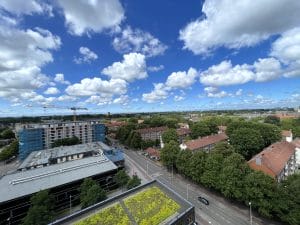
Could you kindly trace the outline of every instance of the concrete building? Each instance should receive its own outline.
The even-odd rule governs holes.
[[[22,161],[33,151],[51,148],[54,141],[61,139],[68,138],[75,136],[79,139],[81,143],[88,143],[98,141],[104,142],[105,138],[105,127],[102,123],[94,121],[86,121],[88,122],[80,121],[75,122],[69,122],[33,124],[20,124],[16,125],[16,129],[19,140],[19,156]]]
[[[224,142],[228,140],[228,136],[224,133],[219,133],[221,134],[216,134],[193,140],[188,141],[179,145],[182,150],[186,150],[187,149],[193,151],[202,150],[207,152],[211,151],[211,150],[216,144],[220,142]]]
[[[100,219],[110,216],[124,219],[124,217],[128,218],[128,222],[126,224],[134,225],[135,224],[139,224],[137,220],[137,216],[133,216],[134,212],[135,214],[141,216],[147,216],[146,218],[152,219],[154,217],[161,211],[158,209],[150,211],[146,214],[141,214],[136,211],[140,209],[146,211],[148,206],[155,207],[155,201],[149,202],[149,198],[157,199],[159,196],[152,194],[151,196],[150,191],[154,188],[164,195],[168,200],[168,202],[175,202],[179,206],[175,213],[171,214],[159,224],[172,225],[190,225],[194,224],[195,220],[195,210],[194,206],[164,184],[156,180],[150,181],[150,182],[127,191],[117,196],[113,197],[82,210],[81,210],[63,218],[56,220],[48,225],[68,225],[75,224],[80,222],[84,224],[84,219],[88,219],[98,214]],[[127,199],[132,198],[139,194],[142,194],[143,192],[147,192],[147,199],[142,199],[136,203],[136,207],[135,212],[125,203]],[[116,214],[112,209],[112,214],[105,213],[101,215],[102,211],[106,209],[112,208],[113,207],[119,207],[119,208]],[[93,219],[97,224],[101,224],[101,222],[97,221],[97,218]],[[165,201],[161,201],[157,206],[163,205]]]
[[[80,147],[73,150],[69,149],[53,152],[52,156],[48,150],[33,152],[30,158],[26,159],[16,172],[4,176],[0,178],[0,224],[8,224],[7,220],[12,224],[19,224],[21,220],[26,214],[30,206],[30,197],[38,191],[48,189],[55,198],[55,211],[57,214],[65,209],[69,208],[70,204],[75,205],[79,204],[79,188],[84,178],[89,177],[97,181],[103,189],[110,190],[116,188],[113,178],[119,168],[110,160],[105,156],[102,150],[97,149],[97,153],[94,153],[90,156],[83,156],[92,152],[88,149],[80,150]],[[50,163],[52,159],[54,162]]]
[[[296,169],[296,165],[295,146],[291,143],[284,141],[280,141],[282,142],[277,142],[269,146],[262,151],[258,154],[248,161],[248,164],[252,169],[261,171],[268,175],[272,177],[279,182],[283,180],[288,176],[294,173]]]
[[[149,140],[160,140],[161,138],[162,133],[168,129],[167,127],[163,126],[164,127],[159,127],[147,128],[135,130],[141,135],[142,140],[146,141]]]

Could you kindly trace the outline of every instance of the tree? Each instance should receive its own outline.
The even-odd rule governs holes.
[[[10,129],[9,128],[4,130],[3,130],[0,135],[1,138],[4,139],[10,139],[15,138],[15,136],[14,132]]]
[[[199,183],[201,183],[201,178],[205,170],[205,165],[207,157],[207,154],[204,152],[203,151],[199,151],[199,152],[194,153],[190,160],[190,175],[193,180]]]
[[[141,180],[137,175],[133,175],[133,177],[128,180],[127,184],[127,188],[128,190],[140,185],[141,184]]]
[[[228,157],[230,155],[235,152],[235,151],[234,147],[226,142],[219,142],[221,143],[217,143],[214,147],[212,151],[215,153],[217,153],[222,154],[224,158]]]
[[[157,144],[155,140],[144,140],[146,141],[142,140],[141,143],[141,148],[143,149],[147,149],[149,147],[157,146]]]
[[[160,156],[163,163],[163,164],[169,168],[177,165],[176,164],[177,157],[180,151],[180,149],[178,145],[179,144],[174,141],[173,140],[166,144],[165,144],[164,148],[162,148]]]
[[[133,134],[131,136],[130,144],[129,146],[135,149],[137,149],[141,148],[141,144],[142,140],[141,135],[137,132],[133,131]]]
[[[259,213],[264,216],[269,217],[271,217],[274,206],[273,202],[275,194],[277,190],[275,181],[270,176],[266,175],[260,171],[252,171],[246,175],[244,179],[244,189],[243,198],[245,202],[247,205],[250,201],[251,203],[253,208],[257,208]]]
[[[264,146],[264,141],[259,131],[253,129],[247,128],[239,128],[232,133],[230,137],[230,142],[236,150],[239,153],[244,156],[247,160],[251,158],[254,155],[261,151]]]
[[[189,177],[191,177],[191,170],[192,168],[190,160],[193,159],[193,155],[191,151],[185,150],[187,151],[180,151],[178,155],[177,156],[176,163],[176,167],[178,170],[180,172],[184,174]]]
[[[168,129],[167,131],[163,132],[162,137],[163,143],[165,144],[171,142],[169,141],[174,141],[178,143],[178,137],[177,133],[175,129]]]
[[[204,120],[206,121],[204,121],[208,127],[210,131],[210,134],[214,134],[218,133],[218,125],[215,118],[214,117],[210,117],[208,118]]]
[[[211,152],[213,153],[208,154],[208,155],[205,161],[204,167],[204,171],[201,177],[201,183],[207,187],[212,188],[219,189],[219,177],[223,162],[223,158],[222,154]]]
[[[292,225],[296,225],[300,224],[300,174],[295,174],[290,176],[284,181],[280,184],[278,190],[274,199],[274,204],[275,210],[277,214],[281,219],[283,221],[287,222]]]
[[[30,200],[31,204],[31,206],[28,211],[26,216],[23,220],[23,225],[45,225],[49,223],[53,218],[54,214],[53,210],[54,206],[54,198],[53,196],[49,194],[48,190],[44,190],[39,192],[32,196]]]
[[[222,165],[222,168],[219,177],[219,182],[218,184],[221,191],[224,196],[232,199],[234,198],[242,201],[243,197],[244,182],[244,178],[250,171],[250,170],[243,157],[243,156],[237,153],[233,153],[225,159]]]
[[[212,134],[210,133],[210,129],[209,127],[205,122],[201,121],[201,122],[194,123],[191,128],[191,137],[195,139],[196,138],[206,136]]]
[[[276,126],[280,125],[280,119],[276,116],[275,116],[269,115],[271,116],[267,116],[264,120],[265,123],[273,124],[274,125],[278,125]]]
[[[4,147],[4,148],[0,153],[0,161],[6,160],[12,157],[17,155],[18,154],[19,144],[18,140],[14,140],[9,146]]]
[[[82,208],[86,208],[87,207],[103,200],[106,199],[106,192],[100,187],[98,183],[90,178],[85,178],[83,182],[80,187],[80,201]]]
[[[124,169],[120,170],[119,170],[114,177],[114,181],[121,187],[124,187],[128,182],[130,178],[127,174]]]

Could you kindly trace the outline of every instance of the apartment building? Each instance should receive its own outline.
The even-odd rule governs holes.
[[[208,152],[210,152],[215,145],[220,142],[224,142],[228,140],[228,136],[224,133],[219,133],[221,134],[216,134],[207,136],[193,140],[188,141],[179,145],[182,150],[190,149],[189,150],[193,151],[202,150]]]
[[[286,141],[280,141],[282,142],[277,142],[269,146],[259,153],[260,154],[255,155],[252,159],[248,161],[248,165],[254,170],[262,171],[264,173],[272,177],[279,182],[283,180],[288,176],[294,174],[296,167],[295,145]]]
[[[167,127],[163,126],[161,127],[159,127],[147,128],[135,130],[141,135],[142,140],[146,141],[149,140],[160,140],[161,138],[162,133],[167,130]]]
[[[19,140],[19,157],[22,161],[24,159],[33,151],[51,148],[54,141],[61,139],[68,138],[75,136],[79,139],[81,143],[88,143],[98,141],[104,142],[105,138],[105,125],[97,121],[77,121],[75,122],[56,122],[52,123],[30,124],[20,124],[16,125],[16,132],[18,136]]]

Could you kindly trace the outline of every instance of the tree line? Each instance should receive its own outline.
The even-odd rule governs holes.
[[[233,200],[245,203],[247,206],[250,201],[252,205],[261,215],[270,218],[279,219],[292,225],[300,224],[300,174],[291,176],[278,185],[275,180],[261,172],[251,170],[242,155],[238,153],[234,147],[227,143],[220,143],[216,145],[211,153],[207,153],[200,151],[193,153],[190,150],[180,151],[177,142],[171,141],[161,150],[161,157],[163,164],[169,168],[171,167],[195,182],[206,187],[219,192],[227,198]]]

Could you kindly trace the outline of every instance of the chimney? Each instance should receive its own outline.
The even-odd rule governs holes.
[[[259,166],[262,164],[261,159],[262,161],[262,156],[264,155],[258,155],[255,159],[256,165],[260,165]]]

